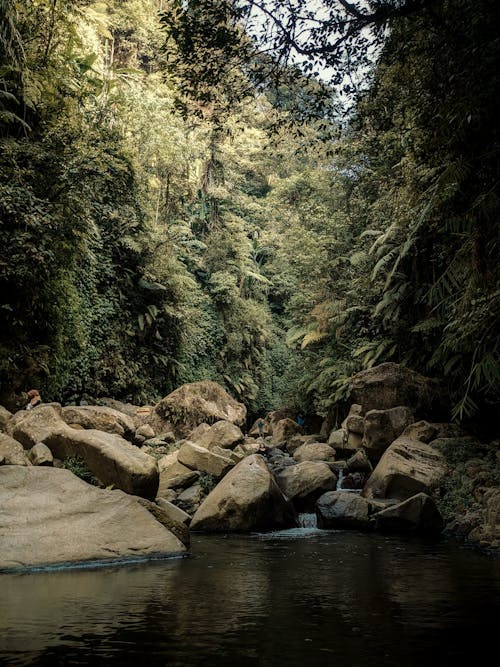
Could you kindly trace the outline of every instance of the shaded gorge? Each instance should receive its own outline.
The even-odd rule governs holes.
[[[193,535],[191,553],[183,558],[110,567],[0,575],[0,665],[138,665],[141,661],[151,665],[319,665],[362,666],[435,664],[456,659],[484,660],[495,647],[500,595],[500,560],[441,540],[428,540],[315,529],[308,527],[265,534],[220,536]]]

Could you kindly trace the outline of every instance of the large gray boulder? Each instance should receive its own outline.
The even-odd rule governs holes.
[[[230,458],[211,451],[197,444],[186,440],[181,446],[178,452],[178,462],[190,469],[195,470],[209,474],[218,479],[222,477],[234,466],[234,462]]]
[[[220,447],[224,449],[234,449],[236,446],[244,441],[245,437],[240,428],[231,422],[222,420],[216,422],[201,434],[195,436],[195,440],[193,440],[193,434],[190,435],[190,440],[201,446],[210,450],[214,447]]]
[[[139,504],[137,499],[118,490],[112,491],[99,489],[84,482],[67,470],[35,467],[3,466],[0,470],[0,534],[2,538],[2,547],[0,551],[0,569],[5,569],[90,561],[159,556],[185,553],[185,547],[176,537],[155,520],[151,514]]]
[[[368,498],[387,498],[406,499],[421,492],[431,494],[439,485],[441,481],[448,472],[448,468],[444,456],[430,445],[401,436],[387,449],[369,478],[363,490],[362,495]]]
[[[318,497],[327,491],[336,489],[337,478],[327,463],[315,461],[306,461],[295,465],[291,465],[275,471],[275,477],[279,487],[288,498],[293,501],[296,508],[300,510],[305,509],[310,509],[314,504]]]
[[[444,523],[433,499],[424,493],[419,493],[402,502],[386,508],[379,512],[375,516],[375,524],[377,530],[389,532],[401,532],[438,533],[443,529]]]
[[[19,442],[8,435],[0,432],[0,464],[7,465],[12,465],[29,466],[31,464],[26,452],[23,447]]]
[[[52,466],[54,461],[52,453],[48,447],[43,443],[39,443],[32,447],[29,451],[29,457],[32,464],[36,466]]]
[[[310,461],[322,461],[331,462],[335,461],[335,451],[332,447],[325,443],[315,443],[313,442],[304,444],[294,451],[293,457],[297,462]]]
[[[384,410],[372,410],[367,412],[364,419],[364,429],[362,445],[371,461],[378,461],[384,452],[391,443],[402,434],[406,427],[414,422],[412,411],[403,405]]]
[[[171,480],[186,475],[191,475],[193,470],[178,462],[178,450],[161,458],[158,462],[160,480],[157,495],[159,497],[165,497],[171,487]]]
[[[0,431],[4,431],[8,422],[12,415],[13,414],[4,407],[0,405]]]
[[[133,419],[129,416],[121,412],[110,407],[102,406],[68,406],[62,408],[61,414],[64,421],[69,425],[77,425],[81,426],[85,429],[93,429],[109,433],[114,433],[124,437],[128,440],[132,440],[136,429]]]
[[[158,467],[155,460],[118,435],[91,429],[87,430],[73,429],[60,418],[60,410],[47,404],[25,413],[24,417],[15,424],[13,431],[14,438],[28,449],[41,442],[48,446],[54,456],[62,460],[72,457],[81,457],[90,471],[106,486],[113,485],[126,492],[153,500],[156,496],[159,480]]]
[[[281,420],[273,426],[271,442],[276,445],[284,444],[295,435],[302,433],[302,427],[296,422],[289,418],[281,419]]]
[[[200,483],[198,482],[183,490],[177,497],[175,501],[177,506],[190,515],[193,515],[199,507],[206,494],[202,488]]]
[[[318,527],[322,528],[341,529],[349,529],[368,530],[373,527],[370,518],[372,511],[372,507],[370,501],[355,494],[343,491],[331,491],[320,496],[316,503],[316,510]]]
[[[295,526],[295,512],[290,502],[286,499],[271,475],[263,458],[259,455],[251,455],[243,460],[224,477],[205,499],[192,518],[191,530],[215,532],[267,530]]]
[[[363,414],[373,409],[384,410],[399,406],[407,406],[418,416],[428,416],[442,413],[448,402],[437,384],[432,380],[419,374],[412,370],[392,362],[387,362],[358,373],[352,378],[349,386],[351,399],[362,407]]]
[[[173,426],[179,434],[185,436],[202,422],[213,423],[220,420],[229,421],[240,426],[245,423],[247,408],[233,398],[217,383],[207,380],[183,385],[164,398],[155,407],[155,414],[167,424]]]

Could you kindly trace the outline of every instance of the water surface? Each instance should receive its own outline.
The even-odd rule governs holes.
[[[469,660],[476,664],[497,652],[500,600],[500,559],[470,551],[446,541],[396,538],[350,532],[320,531],[312,528],[255,536],[193,536],[191,554],[186,558],[102,568],[0,575],[0,665],[167,665],[171,666],[262,665],[301,665],[426,667]]]

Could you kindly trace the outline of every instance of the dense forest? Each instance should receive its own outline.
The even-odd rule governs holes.
[[[45,400],[65,401],[110,396],[138,403],[156,401],[184,382],[214,379],[256,413],[285,405],[310,415],[343,417],[351,375],[383,361],[395,361],[439,380],[450,396],[450,416],[482,429],[492,422],[499,405],[500,354],[499,177],[500,4],[495,0],[426,0],[304,3],[152,0],[0,0],[0,402],[11,407],[32,385],[41,389]],[[306,33],[297,18],[315,25]]]

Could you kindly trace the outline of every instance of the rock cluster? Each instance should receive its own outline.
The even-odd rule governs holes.
[[[0,555],[0,568],[136,556],[148,557],[183,552],[189,543],[189,531],[234,532],[264,531],[297,526],[298,512],[316,513],[319,528],[431,533],[444,531],[491,550],[500,548],[499,442],[484,446],[451,424],[424,421],[425,411],[440,411],[435,383],[391,364],[384,364],[354,377],[351,391],[356,401],[338,429],[328,418],[318,434],[305,434],[287,410],[267,414],[263,429],[254,424],[246,436],[242,430],[247,410],[213,382],[186,384],[154,406],[137,407],[107,399],[104,406],[65,406],[46,404],[13,415],[0,407],[0,502],[3,509],[0,530],[9,536]],[[30,556],[26,550],[33,539],[38,543]],[[51,547],[50,533],[56,535],[59,544]],[[87,481],[80,481],[70,469]]]

